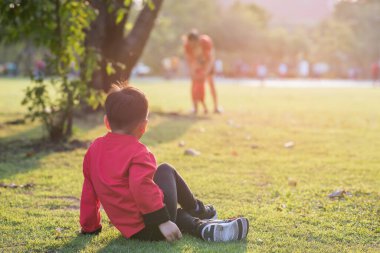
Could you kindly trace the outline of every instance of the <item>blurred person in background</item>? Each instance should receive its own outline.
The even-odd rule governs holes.
[[[7,75],[7,76],[11,77],[12,76],[17,76],[18,72],[17,69],[17,65],[13,62],[7,62],[5,66],[7,67],[5,67]]]
[[[256,73],[257,71],[257,77],[258,77],[260,81],[260,84],[263,88],[265,81],[265,80],[267,76],[267,72],[268,72],[267,68],[265,64],[259,64],[257,67]]]
[[[169,57],[165,57],[162,61],[161,63],[162,63],[163,70],[164,74],[164,78],[166,79],[170,79],[171,77],[171,65],[172,63],[170,58]]]
[[[45,75],[45,71],[46,65],[44,61],[40,59],[37,59],[34,63],[34,75],[35,79],[40,80],[42,80],[43,79]]]
[[[200,103],[203,107],[204,113],[208,113],[207,107],[205,103],[205,82],[207,81],[209,84],[214,106],[214,113],[221,113],[222,111],[218,105],[218,100],[214,82],[214,67],[215,55],[213,43],[211,39],[208,35],[200,35],[196,29],[192,29],[184,38],[184,48],[186,60],[188,64],[190,70],[190,74],[192,81],[192,91],[193,111],[195,115],[198,111],[198,104]]]
[[[303,78],[305,78],[309,76],[310,69],[310,65],[308,61],[304,59],[303,59],[299,62],[298,67],[298,75]]]
[[[278,68],[278,73],[281,78],[286,78],[288,73],[288,67],[286,63],[280,63],[279,67]]]
[[[223,61],[219,59],[218,58],[215,62],[214,67],[215,65],[215,71],[216,75],[220,77],[223,76],[223,70],[224,72],[223,65]]]
[[[373,82],[373,86],[376,87],[380,81],[379,78],[380,80],[380,60],[378,61],[373,63],[371,71],[372,78]]]

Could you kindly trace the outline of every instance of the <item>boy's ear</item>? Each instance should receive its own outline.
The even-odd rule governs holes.
[[[104,115],[104,123],[107,129],[107,130],[111,131],[111,128],[108,120],[107,115]]]
[[[142,134],[146,132],[147,128],[148,121],[146,120],[145,120],[141,122],[139,127],[140,129],[140,131]]]

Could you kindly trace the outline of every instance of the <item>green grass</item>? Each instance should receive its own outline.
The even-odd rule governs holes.
[[[214,204],[221,218],[243,215],[249,218],[251,227],[247,241],[236,243],[209,243],[187,236],[172,245],[164,242],[148,243],[125,240],[109,222],[103,211],[103,232],[98,236],[84,236],[78,234],[79,201],[82,179],[81,164],[85,149],[81,148],[59,152],[47,150],[35,153],[30,153],[32,147],[23,145],[31,139],[40,137],[43,132],[39,124],[8,125],[4,122],[22,117],[26,110],[19,105],[27,80],[0,79],[0,149],[0,182],[22,184],[33,182],[35,186],[29,189],[17,188],[0,188],[0,252],[380,252],[380,90],[372,89],[265,89],[236,86],[219,86],[220,100],[226,111],[223,115],[211,115],[194,118],[157,113],[177,111],[184,116],[190,107],[188,92],[190,87],[173,83],[137,84],[149,97],[151,109],[150,128],[143,140],[155,154],[159,162],[168,162],[174,165],[187,181],[196,195],[206,202]],[[102,114],[76,119],[74,139],[87,141],[105,133],[105,129],[102,125]],[[197,157],[183,156],[184,149],[177,145],[183,139],[187,147],[199,150],[202,154]],[[327,196],[336,189],[344,189],[352,194],[340,200],[330,200]],[[294,141],[295,145],[291,150],[283,147],[286,141]],[[289,180],[297,182],[296,186],[289,185]],[[252,145],[259,146],[253,150]]]

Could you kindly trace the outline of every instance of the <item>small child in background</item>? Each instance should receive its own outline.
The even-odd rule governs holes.
[[[138,89],[128,86],[119,87],[114,85],[105,102],[106,114],[104,118],[104,123],[109,131],[105,136],[97,138],[92,144],[84,157],[83,168],[84,179],[80,210],[80,223],[84,234],[99,233],[101,229],[100,203],[102,205],[112,224],[127,238],[149,241],[166,240],[170,242],[181,239],[183,233],[187,233],[207,241],[232,241],[247,238],[249,222],[246,218],[238,218],[227,220],[213,220],[216,216],[216,211],[212,205],[204,205],[202,201],[196,199],[184,180],[170,164],[162,164],[157,167],[154,155],[139,140],[145,132],[148,122],[148,102],[144,94]],[[177,209],[177,203],[182,207]]]
[[[214,102],[215,112],[219,112],[217,105],[217,99],[214,82],[213,83],[214,67],[214,60],[213,45],[212,41],[210,37],[206,35],[199,35],[197,31],[193,29],[187,36],[183,38],[184,42],[184,48],[186,60],[188,64],[192,81],[191,92],[192,97],[194,114],[198,113],[198,103],[203,107],[204,113],[209,113],[205,101],[205,84],[207,80],[210,82],[210,88],[213,98]]]

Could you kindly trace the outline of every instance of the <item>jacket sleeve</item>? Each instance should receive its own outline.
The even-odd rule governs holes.
[[[95,234],[100,232],[102,227],[100,223],[101,219],[100,210],[100,203],[97,197],[90,178],[89,173],[89,167],[90,163],[88,155],[89,152],[87,152],[84,159],[83,164],[83,168],[84,180],[81,198],[80,209],[80,224],[82,228],[82,233],[95,233]]]
[[[169,220],[169,214],[163,202],[163,194],[159,186],[154,183],[153,179],[156,169],[156,162],[154,156],[146,150],[138,153],[133,159],[129,171],[129,180],[130,190],[139,210],[143,217],[145,225],[158,225]]]

